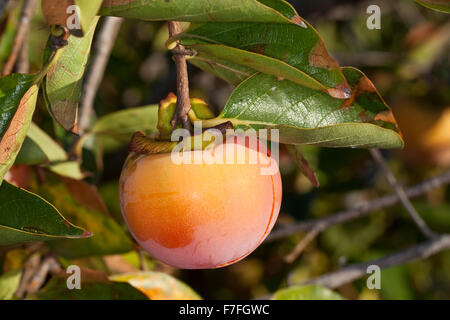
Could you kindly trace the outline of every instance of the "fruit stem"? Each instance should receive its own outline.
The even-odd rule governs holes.
[[[186,58],[183,53],[185,50],[183,46],[178,43],[177,44],[172,50],[172,51],[176,66],[177,80],[177,99],[176,108],[171,123],[172,127],[175,128],[179,124],[181,124],[183,128],[192,132],[192,124],[189,119],[188,114],[191,109],[189,90],[189,85]],[[171,37],[180,33],[181,33],[181,27],[179,22],[175,21],[168,21],[169,35]]]

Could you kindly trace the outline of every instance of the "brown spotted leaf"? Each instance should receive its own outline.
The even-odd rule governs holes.
[[[218,22],[195,23],[184,33],[169,40],[169,46],[173,41],[180,40],[183,45],[194,50],[198,54],[188,60],[201,68],[208,69],[220,77],[235,84],[239,83],[240,74],[243,70],[246,74],[260,72],[287,79],[309,88],[325,92],[336,98],[343,99],[348,98],[351,92],[338,64],[329,54],[323,41],[313,27],[300,17],[294,9],[283,1],[271,0],[264,0],[265,4],[279,11],[289,20],[289,24],[269,23],[254,23],[250,20],[238,23]],[[235,77],[229,75],[236,70]]]
[[[38,91],[38,86],[34,84],[35,76],[27,74],[14,74],[0,78],[0,183],[6,173],[12,165],[19,151],[28,131],[35,108]]]
[[[73,37],[69,37],[67,46],[62,49],[62,54],[55,64],[49,71],[43,81],[43,86],[44,96],[50,112],[55,120],[66,130],[74,133],[78,133],[78,128],[77,124],[78,118],[78,105],[80,100],[81,94],[83,76],[90,52],[93,35],[98,21],[98,16],[92,22],[90,27],[82,38]],[[51,49],[49,41],[46,50],[46,59],[50,56]]]
[[[311,144],[329,147],[398,148],[403,147],[403,141],[391,110],[383,100],[369,79],[359,70],[347,67],[342,69],[353,93],[351,97],[345,100],[333,98],[326,93],[314,90],[285,79],[281,80],[273,76],[264,74],[257,74],[244,81],[234,90],[221,114],[216,118],[202,121],[204,127],[211,127],[226,121],[231,121],[235,127],[249,128],[271,128],[279,130],[279,139],[281,143],[292,144]]]

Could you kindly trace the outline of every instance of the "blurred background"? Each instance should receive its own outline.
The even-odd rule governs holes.
[[[450,168],[450,20],[448,15],[421,7],[411,0],[373,0],[369,1],[327,0],[312,1],[290,0],[300,15],[312,24],[323,38],[328,49],[341,65],[356,66],[367,74],[394,112],[404,136],[406,146],[404,150],[383,152],[396,176],[404,185],[413,185]],[[320,234],[295,261],[288,263],[284,260],[305,234],[300,234],[261,245],[255,252],[242,261],[225,268],[214,270],[177,270],[162,264],[145,254],[147,268],[168,273],[185,282],[206,299],[245,299],[265,296],[286,285],[287,278],[300,281],[334,270],[344,265],[374,259],[426,240],[401,206],[397,205],[352,222],[332,227]],[[321,186],[315,189],[301,173],[286,151],[282,149],[280,161],[283,183],[283,204],[277,226],[308,219],[322,217],[393,191],[366,149],[329,149],[305,146],[302,153],[317,173]],[[95,113],[98,118],[114,111],[157,103],[176,89],[175,66],[164,44],[168,36],[165,23],[125,20],[122,25],[95,101]],[[384,270],[381,277],[381,290],[368,290],[363,279],[341,287],[337,291],[346,298],[357,299],[450,299],[450,251],[444,251],[428,259]],[[83,155],[83,168],[91,173],[87,180],[97,186],[111,214],[125,231],[117,197],[118,180],[127,152],[125,145],[105,144],[101,154],[87,143]],[[434,231],[450,232],[450,188],[441,187],[413,200],[413,205]],[[219,114],[233,88],[222,80],[189,65],[191,96],[204,98]],[[135,250],[124,254],[102,257],[93,256],[66,262],[112,273],[137,270],[139,257]],[[33,19],[29,43],[31,69],[35,71],[41,67],[43,50],[48,34],[39,11]],[[73,137],[55,126],[46,112],[37,112],[34,121],[58,138],[68,149],[73,143]],[[381,30],[369,30],[366,26],[366,8],[373,3],[381,7]],[[0,43],[0,59],[4,60],[9,40],[6,32]],[[3,24],[2,30],[15,27]],[[41,100],[40,108],[45,108]]]

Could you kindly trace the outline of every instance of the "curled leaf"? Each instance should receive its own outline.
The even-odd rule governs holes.
[[[35,83],[35,76],[26,74],[14,74],[0,78],[0,183],[6,173],[12,165],[26,136],[36,104],[38,91],[38,87]]]
[[[302,154],[300,149],[299,146],[287,145],[286,146],[288,150],[294,158],[297,164],[302,172],[305,176],[310,181],[313,186],[317,188],[320,184],[316,173]]]
[[[55,121],[61,125],[67,131],[78,134],[78,106],[81,96],[82,80],[90,52],[94,32],[98,21],[98,17],[93,19],[92,23],[84,36],[80,38],[69,37],[67,45],[61,49],[61,55],[54,65],[51,67],[43,81],[43,85],[44,97],[47,103],[48,108]],[[50,57],[50,52],[52,52],[51,41],[49,41],[46,48],[44,61]]]
[[[256,74],[245,81],[234,90],[221,114],[216,118],[202,121],[204,127],[210,127],[226,121],[231,121],[235,127],[248,127],[256,129],[265,128],[279,130],[279,139],[281,143],[294,144],[312,144],[330,147],[361,147],[398,148],[403,146],[403,141],[391,110],[385,103],[368,78],[359,70],[352,68],[343,68],[343,72],[352,89],[352,96],[345,100],[334,98],[325,93],[301,86],[288,80],[278,79],[270,75]]]

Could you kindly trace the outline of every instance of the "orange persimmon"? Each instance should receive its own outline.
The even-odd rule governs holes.
[[[185,159],[193,159],[198,156],[205,157],[200,162],[177,164],[169,153],[146,155],[131,154],[124,165],[120,181],[120,199],[123,216],[132,234],[140,245],[154,257],[172,266],[188,269],[217,268],[231,264],[242,259],[258,247],[270,232],[275,223],[280,209],[282,192],[281,179],[277,163],[270,154],[266,146],[255,137],[246,137],[245,142],[235,139],[206,150],[185,151],[184,156],[189,155]],[[220,160],[212,163],[204,161],[207,154]],[[257,142],[256,146],[248,141]]]

